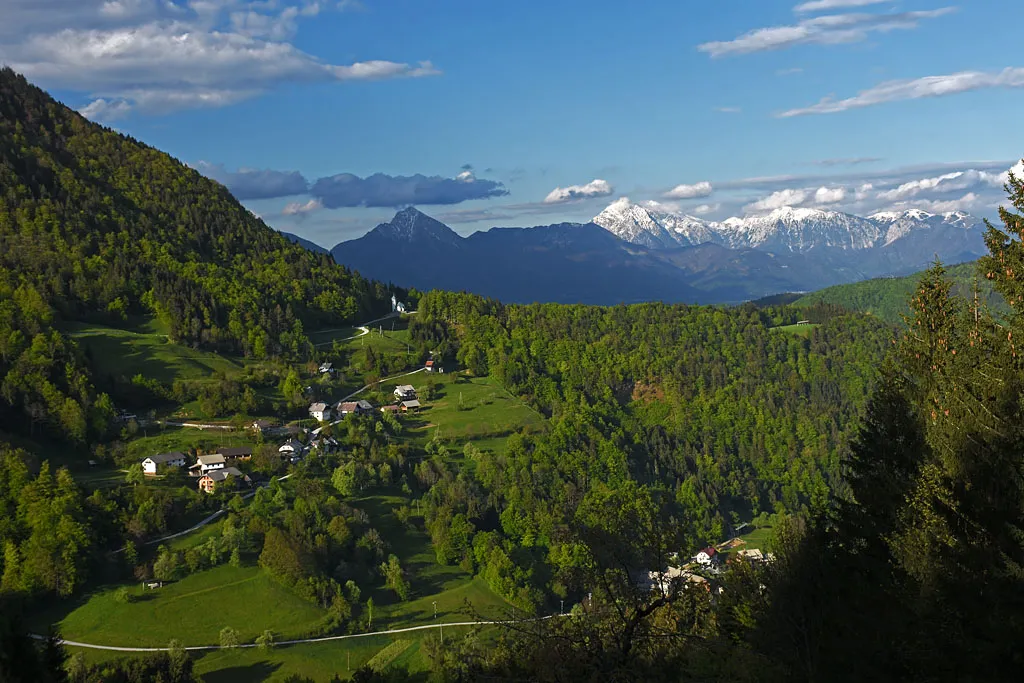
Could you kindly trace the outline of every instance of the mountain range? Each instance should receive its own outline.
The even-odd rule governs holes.
[[[494,228],[464,236],[414,208],[404,209],[360,238],[340,243],[330,250],[335,260],[370,278],[422,289],[466,290],[510,302],[534,302],[609,304],[654,300],[706,304],[739,302],[788,291],[808,291],[869,278],[909,274],[925,268],[937,257],[950,264],[972,260],[985,253],[983,221],[960,211],[934,215],[920,210],[859,216],[835,211],[786,207],[767,213],[716,222],[665,210],[662,205],[633,203],[620,198],[586,224],[567,223],[529,228]]]

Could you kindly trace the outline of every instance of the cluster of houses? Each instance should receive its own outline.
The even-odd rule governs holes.
[[[198,489],[212,494],[220,484],[231,479],[243,482],[247,485],[251,485],[251,479],[234,465],[239,462],[251,460],[253,450],[248,447],[224,447],[213,453],[198,456],[194,464],[188,465],[189,458],[185,453],[177,451],[150,456],[142,461],[143,472],[148,475],[155,475],[186,468],[190,476],[198,479]]]
[[[719,574],[725,565],[735,562],[745,561],[755,566],[770,564],[775,558],[773,553],[755,549],[740,549],[732,553],[727,551],[745,544],[741,539],[732,539],[716,547],[712,546],[705,547],[692,556],[687,564],[681,567],[669,566],[665,571],[644,571],[634,576],[637,586],[643,589],[664,593],[669,591],[673,583],[681,581],[684,585],[701,587],[712,592],[712,585],[707,577]],[[719,593],[723,590],[719,587],[715,590]]]
[[[376,409],[369,401],[364,400],[342,401],[332,405],[325,402],[314,402],[309,407],[309,416],[320,422],[328,422],[336,418],[340,419],[349,414],[364,415],[373,413]],[[410,385],[400,385],[394,389],[395,404],[380,406],[380,412],[393,414],[413,412],[419,411],[422,407],[414,387]]]

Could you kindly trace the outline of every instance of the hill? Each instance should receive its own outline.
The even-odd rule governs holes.
[[[350,324],[387,311],[390,292],[334,263],[328,254],[314,254],[267,226],[233,198],[226,189],[164,153],[88,121],[7,68],[0,73],[0,326],[1,428],[32,432],[44,423],[74,442],[101,435],[109,421],[113,406],[94,391],[86,358],[54,325],[72,321],[118,326],[134,315],[155,318],[173,343],[252,358],[297,357],[311,353],[306,329]]]
[[[796,307],[808,307],[821,303],[840,306],[848,310],[871,314],[891,324],[902,324],[903,316],[909,312],[908,303],[923,273],[918,273],[904,277],[878,278],[860,282],[835,286],[804,295],[792,302]],[[990,282],[978,276],[976,262],[968,262],[949,267],[946,274],[953,283],[953,290],[956,295],[968,299],[972,298],[976,281],[982,299],[997,315],[1008,310],[1004,299],[994,291]]]

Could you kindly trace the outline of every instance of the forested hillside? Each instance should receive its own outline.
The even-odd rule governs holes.
[[[33,428],[39,422],[75,441],[102,434],[110,418],[110,402],[94,393],[90,374],[78,351],[55,328],[61,321],[84,320],[116,325],[134,313],[157,317],[168,330],[171,341],[253,358],[309,356],[308,329],[350,323],[387,310],[385,289],[335,265],[328,255],[311,253],[262,223],[220,186],[162,152],[90,122],[54,100],[9,69],[0,70],[0,375],[0,428],[29,419]]]
[[[910,276],[893,278],[881,278],[830,287],[804,295],[793,302],[793,306],[806,307],[821,303],[839,306],[847,310],[868,313],[894,325],[902,325],[904,317],[910,313],[909,302],[924,273],[918,273]],[[968,262],[949,267],[945,274],[952,284],[953,291],[957,296],[973,298],[976,286],[979,297],[995,312],[1003,313],[1008,311],[1004,299],[979,272],[977,262]]]

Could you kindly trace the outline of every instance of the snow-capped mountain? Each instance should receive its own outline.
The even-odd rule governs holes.
[[[724,235],[715,229],[715,224],[693,216],[673,213],[654,203],[636,204],[624,197],[612,203],[592,221],[625,241],[656,249],[665,249],[683,246],[694,246],[708,242],[724,243]]]
[[[708,243],[721,244],[734,249],[753,248],[767,251],[804,253],[825,250],[860,251],[889,246],[915,232],[943,227],[973,230],[983,222],[963,212],[933,214],[917,209],[900,212],[885,212],[866,217],[835,211],[806,208],[783,207],[766,214],[730,218],[720,222],[708,221],[681,213],[673,213],[660,206],[635,204],[622,197],[594,218],[593,222],[626,241],[657,249],[664,249]]]

